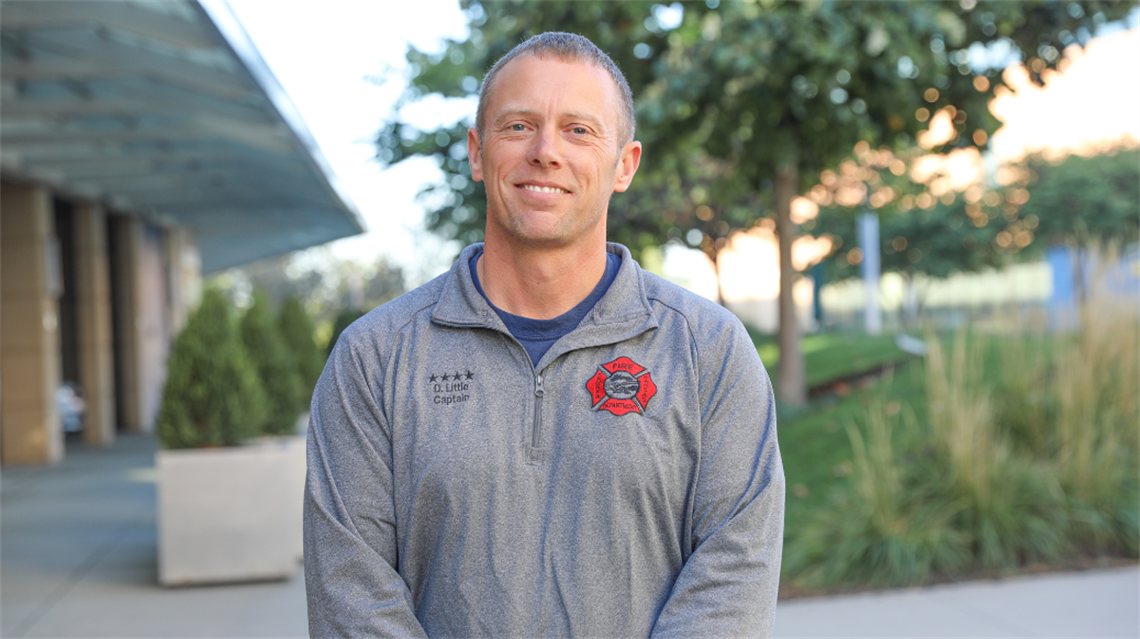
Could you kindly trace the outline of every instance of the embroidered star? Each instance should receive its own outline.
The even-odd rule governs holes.
[[[431,382],[435,382],[439,379],[437,375],[433,374],[431,374],[429,378],[430,383]]]
[[[453,375],[453,379],[458,380],[462,379],[461,378],[461,375],[457,370]]]
[[[467,370],[466,373],[466,379],[469,379],[467,380],[473,379],[474,375],[471,371]]]
[[[450,378],[450,376],[446,373],[442,375],[443,382],[444,381],[448,381]]]

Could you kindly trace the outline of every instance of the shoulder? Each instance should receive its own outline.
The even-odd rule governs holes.
[[[699,327],[702,332],[706,331],[743,330],[743,325],[735,315],[722,306],[648,271],[641,270],[640,274],[647,300],[658,314],[677,314],[692,326]]]
[[[674,339],[686,339],[695,361],[701,372],[711,374],[731,370],[759,373],[763,369],[754,343],[739,318],[722,306],[651,273],[642,271],[641,275],[647,298],[660,327],[674,335]]]

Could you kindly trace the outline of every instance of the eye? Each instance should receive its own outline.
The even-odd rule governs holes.
[[[572,129],[573,133],[578,134],[583,134],[583,135],[588,133],[588,129],[578,126],[580,127],[573,127]]]
[[[511,131],[520,132],[525,130],[525,126],[520,123],[516,123],[509,126]]]

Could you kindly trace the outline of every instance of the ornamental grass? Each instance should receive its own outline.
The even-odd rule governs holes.
[[[1024,328],[1016,334],[983,335],[960,331],[946,340],[928,334],[928,352],[910,396],[885,401],[889,390],[879,390],[858,417],[846,424],[852,452],[851,471],[826,503],[786,539],[784,579],[795,589],[906,586],[975,575],[1008,573],[1031,567],[1072,565],[1097,558],[1137,558],[1140,522],[1140,319],[1135,298],[1096,289],[1086,291],[1075,330],[1054,332]],[[885,410],[892,402],[902,410]]]

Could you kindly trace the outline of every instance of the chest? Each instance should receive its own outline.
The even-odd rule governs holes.
[[[548,509],[553,499],[594,499],[604,508],[663,508],[680,511],[699,458],[700,412],[695,373],[687,358],[652,332],[618,344],[569,351],[536,372],[522,348],[505,336],[493,334],[474,339],[459,332],[435,337],[415,360],[401,364],[395,390],[386,400],[393,419],[393,468],[398,490],[403,487],[409,500],[423,498],[445,510],[466,509],[506,499],[504,508]]]

